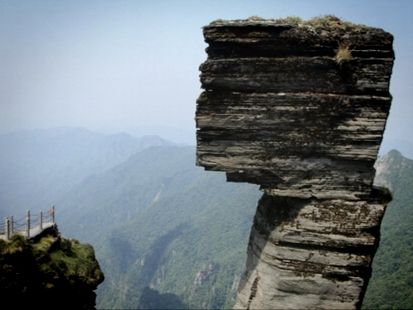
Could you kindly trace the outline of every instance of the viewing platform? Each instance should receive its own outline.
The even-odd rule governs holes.
[[[40,210],[40,213],[35,215],[31,214],[30,210],[28,210],[26,216],[22,218],[17,220],[12,216],[6,217],[4,221],[0,226],[0,240],[10,240],[11,237],[17,234],[24,236],[27,238],[34,238],[45,230],[55,225],[55,206],[45,212]]]

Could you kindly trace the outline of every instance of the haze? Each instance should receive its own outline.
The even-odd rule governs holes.
[[[385,134],[385,144],[413,144],[413,138],[410,134],[413,130],[413,107],[410,103],[413,90],[410,79],[413,75],[412,54],[413,48],[411,11],[413,13],[413,2],[407,1],[241,1],[0,1],[0,133],[25,129],[76,126],[104,132],[124,131],[135,135],[156,134],[180,142],[195,143],[195,101],[200,92],[199,74],[198,67],[206,58],[201,27],[216,19],[246,18],[255,15],[267,18],[276,18],[294,15],[306,18],[328,14],[332,14],[349,21],[383,28],[395,36],[396,59],[391,84],[393,105]]]

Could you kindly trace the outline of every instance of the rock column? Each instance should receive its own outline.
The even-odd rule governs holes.
[[[197,102],[197,163],[209,170],[226,171],[228,181],[259,183],[264,193],[259,202],[249,242],[246,269],[240,283],[235,308],[283,309],[290,308],[359,308],[371,273],[371,264],[378,245],[381,220],[390,197],[386,189],[373,188],[374,166],[390,107],[389,83],[394,59],[392,47],[393,36],[383,30],[344,22],[332,16],[303,22],[296,19],[274,20],[252,19],[214,22],[204,28],[208,59],[200,66],[203,91]]]

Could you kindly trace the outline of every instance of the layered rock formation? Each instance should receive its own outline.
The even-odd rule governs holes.
[[[391,35],[383,30],[344,22],[332,17],[304,22],[296,19],[274,20],[252,19],[214,22],[204,28],[208,59],[200,66],[202,86],[205,90],[197,101],[197,163],[209,170],[226,171],[228,181],[259,183],[265,193],[259,203],[251,233],[246,270],[239,287],[236,308],[354,308],[360,306],[371,271],[371,262],[378,245],[380,224],[386,204],[391,199],[386,190],[373,188],[374,166],[391,103],[389,84],[394,57]]]
[[[11,308],[22,309],[56,309],[61,308],[84,309],[94,309],[96,296],[95,291],[97,287],[104,279],[103,274],[95,257],[93,248],[89,245],[80,243],[76,240],[62,238],[55,225],[42,232],[42,234],[31,240],[19,235],[14,235],[10,241],[0,240],[0,279],[1,303]]]

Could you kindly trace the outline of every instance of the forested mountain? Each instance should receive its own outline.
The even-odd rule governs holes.
[[[76,188],[58,205],[63,211],[59,218],[63,233],[92,243],[107,280],[100,287],[98,293],[98,306],[105,308],[134,308],[139,307],[160,308],[164,307],[218,308],[231,306],[239,278],[246,256],[246,246],[253,215],[260,193],[255,185],[227,183],[223,173],[207,172],[195,165],[195,149],[191,147],[156,147],[139,152],[124,163],[98,176],[88,179]]]
[[[404,157],[397,151],[393,150],[378,160],[376,164],[377,173],[375,183],[388,187],[392,192],[393,196],[393,200],[387,208],[381,227],[381,239],[379,248],[373,263],[373,272],[365,298],[363,306],[370,309],[413,309],[413,233],[411,229],[413,222],[413,161]]]
[[[227,183],[223,174],[205,171],[194,166],[194,148],[160,147],[139,152],[124,163],[102,175],[88,180],[73,192],[72,197],[79,197],[71,206],[68,199],[61,204],[64,209],[63,226],[77,237],[89,240],[96,246],[98,256],[108,280],[99,288],[98,299],[99,307],[138,307],[159,308],[166,307],[215,308],[232,306],[238,278],[244,265],[248,234],[258,198],[260,194],[256,187],[246,184]],[[410,188],[413,175],[412,162],[393,151],[378,161],[376,183],[388,186],[394,191],[394,199],[388,208],[383,224],[381,245],[374,263],[374,272],[366,298],[365,306],[375,308],[381,305],[398,307],[412,305],[409,295],[412,288],[409,256],[413,254],[409,239],[408,227],[412,222],[410,206],[412,200]],[[92,217],[94,222],[88,224]],[[397,298],[389,298],[397,294]]]
[[[98,260],[105,274],[105,282],[98,288],[98,307],[103,308],[228,308],[232,306],[239,277],[244,266],[249,233],[260,192],[255,185],[226,182],[224,173],[208,172],[195,165],[195,148],[174,146],[157,137],[139,139],[124,135],[101,135],[81,129],[62,129],[54,132],[46,131],[25,132],[0,136],[1,153],[0,158],[0,193],[1,213],[56,204],[58,226],[64,235],[77,238],[94,246]],[[413,265],[411,261],[413,246],[410,228],[413,222],[412,206],[413,196],[413,161],[405,158],[398,151],[392,151],[377,161],[377,184],[388,186],[393,192],[393,198],[383,219],[381,243],[374,261],[373,273],[364,303],[364,308],[413,308]]]
[[[134,153],[151,146],[169,144],[164,139],[154,136],[135,138],[126,134],[104,135],[81,128],[57,128],[55,129],[23,131],[0,135],[0,189],[0,195],[1,215],[13,214],[17,215],[27,209],[37,210],[46,208],[55,200],[85,178],[95,173],[99,173],[122,162]]]

